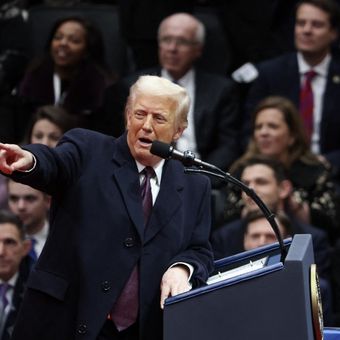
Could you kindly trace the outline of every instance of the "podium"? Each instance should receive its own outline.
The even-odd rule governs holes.
[[[169,298],[165,301],[164,316],[164,340],[208,340],[217,339],[240,340],[313,340],[322,339],[322,308],[319,300],[315,303],[317,286],[313,279],[314,259],[311,235],[295,235],[293,239],[283,241],[288,253],[283,263],[281,262],[280,251],[277,243],[222,259],[215,262],[215,271],[209,279],[206,286]]]

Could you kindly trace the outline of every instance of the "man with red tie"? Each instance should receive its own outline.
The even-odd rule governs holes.
[[[340,61],[332,51],[332,46],[338,38],[338,30],[340,22],[340,12],[338,4],[333,0],[302,0],[297,4],[295,23],[295,44],[297,52],[288,54],[260,63],[257,67],[259,74],[250,89],[246,103],[246,113],[248,117],[258,102],[265,97],[271,95],[282,95],[293,101],[299,109],[305,123],[305,127],[310,138],[311,148],[315,153],[323,155],[333,164],[335,168],[340,169],[340,140],[339,136],[340,126],[339,112],[340,100]],[[246,119],[248,125],[251,119]]]
[[[118,339],[133,340],[162,340],[162,310],[166,297],[184,292],[205,282],[212,268],[212,254],[208,240],[210,229],[210,181],[203,176],[191,176],[184,174],[183,167],[178,161],[172,160],[165,161],[150,153],[151,144],[155,140],[171,143],[180,137],[187,124],[187,116],[190,100],[185,89],[165,79],[155,76],[141,76],[131,89],[126,108],[127,132],[117,139],[84,129],[75,129],[67,132],[56,148],[35,144],[21,148],[15,145],[0,144],[0,170],[14,179],[44,191],[52,196],[50,216],[50,234],[44,250],[27,283],[27,291],[12,339],[41,340],[79,339],[90,340]]]

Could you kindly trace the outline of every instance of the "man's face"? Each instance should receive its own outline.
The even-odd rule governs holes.
[[[295,33],[295,44],[298,51],[307,56],[316,56],[322,58],[329,52],[331,44],[334,42],[337,37],[337,32],[331,26],[329,15],[319,8],[309,4],[302,4],[298,9],[296,14]]]
[[[185,75],[186,72],[192,67],[195,60],[198,59],[202,52],[202,48],[201,44],[197,43],[195,39],[195,25],[189,20],[176,17],[167,21],[162,28],[159,37],[159,61],[161,66],[168,71],[173,78],[178,79]]]
[[[255,164],[245,168],[242,174],[241,179],[246,185],[253,189],[256,193],[270,209],[276,209],[282,200],[285,198],[283,189],[276,179],[274,173],[272,169],[266,165],[262,164]],[[254,201],[247,195],[244,193],[242,193],[242,198],[245,204],[247,211],[251,211],[258,210],[258,208]]]
[[[11,223],[1,223],[0,226],[0,278],[3,280],[8,281],[18,270],[21,261],[23,257],[27,255],[30,249],[31,245],[30,241],[21,239],[19,231],[15,225]]]
[[[276,236],[272,228],[266,218],[259,218],[249,223],[247,227],[247,231],[244,236],[244,249],[247,250],[255,249],[255,248],[276,242],[277,240]],[[281,236],[284,238],[286,237],[285,228],[277,221],[277,222]]]
[[[172,100],[150,95],[138,95],[133,103],[127,113],[127,128],[128,130],[127,139],[130,150],[134,158],[145,166],[154,166],[160,159],[156,156],[151,154],[150,151],[151,145],[154,140],[158,140],[166,143],[170,143],[180,137],[183,131],[183,128],[179,127],[175,119],[175,104]]]
[[[9,180],[8,185],[8,202],[10,210],[20,218],[26,227],[29,234],[34,233],[40,230],[43,226],[47,218],[49,208],[50,204],[50,200],[48,196],[41,192],[32,188],[29,186]]]

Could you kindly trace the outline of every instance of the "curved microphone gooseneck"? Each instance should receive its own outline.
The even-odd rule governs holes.
[[[226,182],[234,184],[247,194],[259,207],[270,224],[275,234],[279,244],[281,255],[281,262],[283,262],[287,254],[278,226],[275,220],[275,216],[264,203],[256,193],[255,191],[228,173],[223,171],[214,165],[204,162],[196,158],[194,153],[190,151],[181,152],[175,149],[172,145],[157,141],[153,141],[150,152],[155,155],[165,159],[175,159],[180,161],[184,164],[186,173],[202,173],[207,175],[216,177]],[[192,166],[197,166],[197,168],[188,168]]]

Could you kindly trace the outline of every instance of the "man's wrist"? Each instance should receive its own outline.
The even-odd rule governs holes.
[[[37,163],[36,157],[32,154],[31,153],[32,157],[33,164],[29,169],[17,170],[19,172],[28,173],[32,172],[35,168]]]

